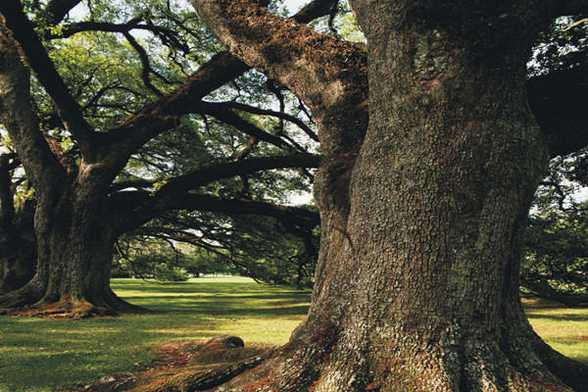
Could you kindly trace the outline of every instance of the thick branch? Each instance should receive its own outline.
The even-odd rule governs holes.
[[[0,4],[0,10],[5,20],[5,24],[10,30],[14,38],[19,44],[30,66],[43,86],[54,102],[66,128],[78,141],[82,152],[88,151],[93,131],[82,115],[82,110],[70,93],[65,83],[57,71],[40,39],[34,29],[33,25],[24,13],[22,5],[19,0],[3,0]]]
[[[134,229],[167,211],[186,209],[187,210],[217,211],[223,212],[222,202],[216,202],[221,199],[212,198],[211,204],[198,205],[197,200],[209,200],[207,196],[193,194],[188,192],[197,188],[222,179],[256,172],[264,170],[307,167],[318,167],[321,157],[310,154],[295,154],[289,156],[277,157],[255,158],[224,164],[217,165],[197,170],[191,173],[172,179],[157,192],[153,196],[144,191],[124,191],[112,195],[111,200],[114,209],[124,211],[133,210],[120,223],[120,232],[127,232]],[[227,212],[236,213],[233,209],[241,205],[239,200],[228,200]],[[250,207],[242,212],[252,211]],[[250,204],[243,204],[244,208]],[[268,215],[266,212],[261,215]]]
[[[175,126],[178,117],[196,111],[196,104],[209,94],[247,71],[249,67],[237,58],[227,52],[223,52],[214,56],[210,61],[199,68],[189,79],[185,84],[172,93],[147,106],[137,114],[127,120],[119,129],[113,130],[109,136],[112,142],[123,142],[116,151],[110,151],[110,153],[116,155],[115,160],[126,160],[128,155],[131,154],[151,139]],[[314,19],[328,14],[336,0],[315,0],[291,18],[301,23],[307,23]]]
[[[528,81],[527,86],[530,105],[536,118],[546,135],[550,149],[551,156],[566,155],[588,146],[588,122],[585,115],[586,105],[586,97],[588,93],[588,67],[584,66],[569,70],[553,72],[549,74],[532,78]]]
[[[191,0],[199,14],[222,42],[228,47],[229,51],[251,66],[263,72],[289,89],[300,98],[311,108],[319,123],[319,137],[321,141],[321,147],[326,154],[344,154],[358,150],[367,126],[367,54],[358,46],[315,31],[308,27],[291,20],[287,20],[271,14],[254,2],[247,0]]]
[[[30,74],[21,61],[14,43],[0,24],[0,121],[8,132],[13,142],[28,176],[35,185],[51,190],[59,186],[60,179],[64,179],[65,172],[56,159],[40,131],[37,117],[32,105],[30,93]]]
[[[264,170],[295,168],[317,168],[320,162],[320,156],[312,154],[303,153],[284,156],[255,158],[205,167],[184,175],[176,177],[170,180],[158,191],[157,196],[161,197],[162,195],[179,192],[185,192],[211,183],[219,180]],[[118,182],[111,186],[110,191],[112,193],[130,188],[141,189],[147,189],[152,188],[157,181],[151,181],[144,179],[139,178],[131,180]],[[143,200],[142,195],[139,199]]]
[[[172,37],[176,33],[168,29],[150,24],[141,23],[141,19],[134,19],[126,23],[93,22],[79,22],[65,25],[58,35],[52,35],[51,38],[67,38],[81,32],[104,32],[125,33],[134,30],[143,30]]]
[[[51,0],[47,5],[45,9],[48,19],[51,24],[57,24],[61,22],[70,11],[72,9],[79,4],[82,0]]]
[[[294,154],[289,156],[273,157],[253,158],[214,166],[197,170],[189,174],[177,177],[171,180],[164,186],[160,190],[155,197],[167,197],[167,195],[182,193],[221,179],[252,173],[264,170],[292,168],[315,168],[319,166],[320,160],[320,156],[312,154]]]
[[[138,113],[130,118],[117,129],[111,131],[108,136],[112,143],[119,144],[117,150],[112,152],[116,154],[118,159],[124,159],[150,140],[161,133],[174,127],[177,123],[179,117],[186,114],[195,112],[198,104],[202,98],[231,80],[237,77],[249,68],[226,52],[215,56],[207,63],[202,66],[191,76],[187,82],[173,93],[162,98],[146,106]]]
[[[547,282],[530,279],[525,279],[523,276],[521,284],[539,297],[559,302],[568,306],[584,306],[588,305],[588,295],[577,294],[579,295],[561,293],[549,286]]]
[[[273,135],[262,130],[253,124],[247,121],[229,109],[222,105],[220,105],[213,103],[203,102],[198,105],[199,109],[198,111],[203,114],[209,114],[221,121],[233,127],[246,134],[254,137],[261,141],[264,141],[281,148],[288,147],[288,144],[281,138]]]
[[[156,206],[154,212],[158,215],[165,211],[176,210],[201,211],[216,212],[231,215],[253,215],[270,216],[295,225],[305,227],[314,227],[320,224],[319,214],[303,208],[279,206],[268,203],[248,200],[224,199],[206,195],[188,194],[172,199],[167,199]]]
[[[164,95],[153,84],[151,81],[151,74],[155,74],[155,72],[152,68],[150,62],[147,52],[128,31],[123,33],[125,37],[129,43],[135,50],[138,54],[142,65],[142,72],[141,76],[144,83],[147,88],[152,91],[155,95],[160,96]]]
[[[296,125],[308,135],[311,139],[315,141],[319,141],[318,137],[311,128],[306,125],[303,121],[298,118],[294,116],[284,112],[280,112],[272,110],[264,109],[240,103],[234,102],[221,102],[219,103],[209,103],[209,105],[215,105],[220,108],[221,107],[228,109],[234,109],[250,113],[255,114],[274,117],[288,121]]]

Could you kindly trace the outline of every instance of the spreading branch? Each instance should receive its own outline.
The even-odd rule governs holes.
[[[30,66],[58,109],[59,114],[66,128],[77,140],[83,153],[90,151],[93,130],[83,116],[81,107],[71,94],[68,88],[56,69],[39,37],[35,31],[33,25],[24,12],[20,0],[3,0],[0,4],[0,12],[4,18],[5,24],[10,31],[13,37],[18,43]]]
[[[45,12],[48,17],[48,21],[52,24],[55,25],[61,22],[70,11],[82,1],[80,0],[52,0],[46,5]]]
[[[298,126],[303,131],[313,140],[318,142],[319,140],[315,132],[300,119],[294,116],[284,112],[264,109],[236,102],[232,102],[227,102],[211,103],[208,105],[214,105],[220,108],[232,109],[265,116],[270,116],[285,120]]]
[[[177,33],[166,28],[143,22],[140,18],[136,18],[124,23],[94,22],[89,21],[66,24],[58,34],[49,35],[51,39],[60,38],[58,39],[68,38],[76,34],[83,32],[101,32],[126,33],[135,30],[142,30],[151,32],[157,35],[163,35],[169,37],[176,37]]]
[[[226,108],[225,106],[207,102],[203,102],[198,105],[198,112],[202,114],[208,114],[248,135],[276,146],[276,147],[285,148],[289,146],[284,140],[277,136],[271,134],[262,130],[253,124],[245,120],[231,110]]]
[[[0,121],[8,132],[14,144],[28,176],[35,185],[39,185],[54,191],[65,177],[65,171],[51,151],[47,142],[40,131],[39,124],[30,94],[30,74],[20,60],[14,41],[8,36],[8,32],[0,25]]]
[[[224,199],[206,195],[192,194],[188,193],[161,206],[163,209],[159,213],[173,209],[180,209],[190,211],[201,211],[216,212],[231,215],[256,215],[273,217],[301,227],[315,227],[320,225],[320,219],[318,213],[303,208],[279,206],[270,203],[246,200],[228,199]]]
[[[367,128],[367,56],[363,49],[355,45],[315,31],[305,25],[273,15],[258,4],[247,0],[191,0],[198,13],[230,52],[249,65],[263,72],[289,89],[309,106],[317,118],[321,147],[326,154],[345,154],[358,150]],[[332,11],[332,1],[325,14]]]
[[[146,106],[135,115],[128,119],[118,128],[111,131],[109,137],[112,143],[119,143],[118,148],[110,153],[115,155],[114,159],[119,161],[126,160],[128,156],[150,140],[161,133],[173,128],[177,123],[178,116],[196,112],[197,104],[207,95],[238,77],[250,68],[238,58],[227,52],[223,52],[214,56],[210,61],[203,65],[190,77],[186,83],[175,91]],[[336,0],[315,0],[299,11],[292,19],[300,23],[307,23],[315,19],[329,14]]]
[[[320,160],[319,156],[311,154],[295,154],[287,156],[275,157],[254,158],[228,163],[215,165],[197,170],[188,174],[171,179],[154,194],[142,190],[134,191],[124,191],[112,194],[111,201],[114,209],[125,211],[132,210],[125,214],[125,218],[121,220],[121,227],[120,232],[126,232],[134,229],[165,212],[183,209],[209,211],[215,211],[221,208],[218,204],[220,199],[210,199],[212,204],[204,204],[200,206],[196,201],[205,196],[197,195],[190,192],[198,188],[219,180],[266,170],[290,168],[307,168],[318,167]],[[135,188],[147,188],[146,184],[139,181]],[[234,206],[241,205],[239,200],[228,200]],[[227,207],[229,212],[235,213],[232,208]],[[117,189],[126,189],[127,187],[118,186]]]
[[[142,70],[141,77],[145,86],[157,96],[163,96],[162,92],[152,83],[151,78],[151,74],[158,75],[153,69],[150,62],[149,57],[147,52],[131,34],[129,31],[123,33],[123,34],[129,43],[138,54],[142,65]]]
[[[293,154],[293,155],[273,157],[252,158],[224,164],[221,164],[197,170],[193,172],[182,176],[176,177],[171,180],[157,192],[156,197],[162,198],[171,196],[188,191],[221,179],[248,174],[264,170],[295,168],[315,168],[319,166],[320,160],[320,156],[312,154]]]

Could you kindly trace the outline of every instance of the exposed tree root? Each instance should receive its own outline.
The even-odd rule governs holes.
[[[0,298],[0,314],[18,317],[36,317],[62,319],[80,319],[99,316],[113,316],[123,313],[146,313],[150,310],[131,304],[123,300],[117,296],[111,291],[102,298],[95,300],[77,299],[70,296],[64,296],[57,300],[53,300],[49,298],[40,298],[41,294],[31,295],[30,289],[26,287],[1,297]]]
[[[136,305],[132,304],[122,299],[118,296],[110,289],[107,295],[107,303],[115,312],[120,313],[150,313],[152,310]]]
[[[152,366],[136,374],[130,373],[119,373],[105,376],[93,384],[78,388],[68,390],[68,392],[117,392],[121,391],[142,392],[172,392],[204,391],[222,384],[247,370],[255,367],[263,361],[271,352],[270,347],[260,346],[244,347],[233,344],[242,340],[235,337],[219,337],[208,341],[174,342],[165,343],[155,349],[159,358]]]
[[[22,317],[37,317],[73,319],[80,319],[95,316],[111,316],[117,313],[111,308],[97,306],[85,300],[78,300],[66,297],[54,302],[40,302],[28,308],[23,308],[11,310],[7,312],[8,315]]]
[[[509,350],[481,339],[464,339],[460,343],[447,341],[433,345],[424,345],[404,339],[402,345],[392,346],[368,353],[365,362],[370,364],[367,373],[361,363],[346,360],[349,348],[338,344],[331,351],[291,343],[278,350],[257,346],[246,348],[240,345],[241,339],[234,337],[219,337],[208,341],[172,342],[161,345],[156,349],[159,359],[149,368],[137,374],[121,373],[103,377],[97,383],[67,392],[191,392],[195,391],[240,392],[419,392],[585,392],[585,379],[577,378],[578,384],[566,386],[555,375],[562,376],[550,368],[548,363],[543,364],[536,355],[543,353],[517,349],[514,343]],[[565,358],[547,346],[553,355]],[[577,372],[572,375],[583,377],[584,373]]]
[[[21,288],[7,293],[0,296],[0,314],[6,314],[10,312],[14,309],[21,308],[34,304],[40,300],[44,291],[37,286],[33,280]]]
[[[371,391],[386,392],[408,391],[413,392],[577,392],[585,391],[585,378],[575,385],[565,385],[547,365],[542,363],[538,355],[526,346],[517,347],[515,341],[508,349],[483,339],[466,339],[460,342],[429,344],[417,344],[408,338],[388,348],[375,350],[364,358],[363,363],[368,363],[368,371],[362,370],[362,363],[349,360],[349,347],[338,345],[326,356],[309,355],[313,347],[305,347],[282,349],[253,370],[242,372],[222,386],[210,390],[221,392],[330,392],[334,391],[357,392]]]
[[[578,391],[584,391],[588,390],[588,365],[581,363],[570,358],[568,358],[556,351],[544,342],[539,336],[535,335],[535,349],[542,361],[551,372],[575,390]]]

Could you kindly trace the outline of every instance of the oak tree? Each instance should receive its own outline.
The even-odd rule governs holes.
[[[574,71],[557,73],[527,81],[526,64],[537,36],[559,15],[587,15],[587,1],[517,1],[509,2],[400,0],[380,1],[350,1],[368,43],[367,53],[360,47],[316,32],[304,26],[268,13],[260,4],[245,0],[193,0],[194,7],[231,53],[290,89],[307,104],[317,118],[323,158],[315,183],[315,197],[321,212],[322,240],[311,307],[306,321],[294,331],[289,343],[259,367],[229,382],[222,390],[333,391],[510,391],[581,390],[585,388],[586,368],[555,353],[532,331],[519,302],[519,278],[522,238],[534,192],[544,175],[549,157],[569,153],[586,145],[585,124],[578,109],[582,102],[565,96],[562,80],[573,80]]]
[[[153,64],[146,49],[129,31],[144,30],[151,32],[172,47],[182,46],[169,27],[156,25],[148,15],[141,15],[125,23],[74,20],[58,25],[79,1],[53,0],[44,6],[38,2],[26,3],[27,9],[17,0],[0,4],[0,120],[34,191],[34,238],[36,242],[36,271],[31,280],[22,287],[0,296],[0,308],[18,312],[25,308],[27,314],[81,317],[136,309],[115,295],[109,287],[110,274],[114,243],[120,236],[172,211],[214,212],[230,215],[259,215],[275,218],[294,230],[307,231],[319,223],[318,214],[303,208],[287,207],[251,197],[239,197],[210,185],[227,178],[248,176],[265,170],[316,167],[320,157],[301,148],[285,132],[278,134],[266,131],[253,121],[248,120],[246,113],[274,116],[297,124],[312,135],[312,131],[298,119],[283,112],[253,107],[237,102],[218,102],[203,99],[220,87],[245,73],[250,67],[228,53],[220,53],[205,62],[181,83],[174,83]],[[159,141],[159,150],[165,143],[164,137],[171,132],[179,134],[186,128],[208,130],[208,123],[201,128],[190,128],[190,115],[202,115],[242,132],[251,142],[246,150],[222,160],[202,155],[199,164],[190,167],[174,166],[173,174],[162,179],[129,177],[130,165],[146,155],[144,146]],[[54,39],[68,39],[80,33],[94,31],[121,34],[140,61],[143,86],[151,93],[146,97],[123,84],[102,86],[89,97],[84,88],[93,83],[97,69],[75,70],[75,60],[82,62],[81,52],[74,52],[69,74],[80,76],[81,82],[68,83],[59,71],[58,59],[50,55],[60,46],[51,44]],[[332,9],[313,5],[302,10],[295,18],[301,22],[308,22]],[[43,98],[31,97],[31,72],[49,99],[49,110],[43,111]],[[264,142],[275,148],[261,155],[248,155],[253,147]],[[177,20],[177,29],[186,28],[186,20]],[[105,3],[102,9],[108,15],[113,15]],[[60,134],[56,141],[52,131]],[[169,19],[175,21],[170,9]],[[170,165],[164,162],[162,171]]]

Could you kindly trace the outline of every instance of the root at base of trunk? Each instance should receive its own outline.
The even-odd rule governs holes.
[[[256,367],[268,356],[272,349],[270,346],[256,345],[242,347],[242,340],[233,336],[222,336],[207,341],[203,340],[189,341],[172,341],[159,345],[154,350],[158,359],[148,367],[136,373],[118,373],[105,376],[93,384],[66,391],[71,392],[182,392],[204,391],[218,386],[249,369]]]
[[[56,302],[41,302],[29,308],[16,309],[7,311],[7,315],[21,317],[36,317],[78,319],[86,318],[96,316],[112,316],[117,314],[112,308],[96,306],[87,301],[83,300],[62,299]]]
[[[314,349],[305,345],[294,351],[288,349],[277,352],[253,370],[245,371],[221,386],[210,390],[221,392],[330,392],[334,391],[357,392],[371,391],[376,392],[466,392],[580,392],[584,386],[566,379],[561,380],[555,376],[547,364],[542,363],[538,353],[523,347],[502,348],[495,344],[483,342],[469,342],[465,345],[446,345],[393,347],[382,347],[369,353],[365,359],[363,368],[368,370],[358,370],[363,366],[354,360],[350,360],[351,348],[335,347],[333,352],[321,358],[306,355]],[[300,358],[306,358],[307,362],[300,362]]]
[[[0,314],[3,314],[16,317],[35,317],[59,319],[80,319],[99,316],[113,316],[123,313],[144,313],[149,311],[146,309],[129,303],[121,299],[112,293],[109,293],[104,300],[96,301],[91,301],[84,299],[77,299],[70,296],[64,296],[55,301],[44,299],[39,299],[32,297],[13,295],[6,300],[6,304],[0,309]],[[0,298],[0,305],[2,301]]]

